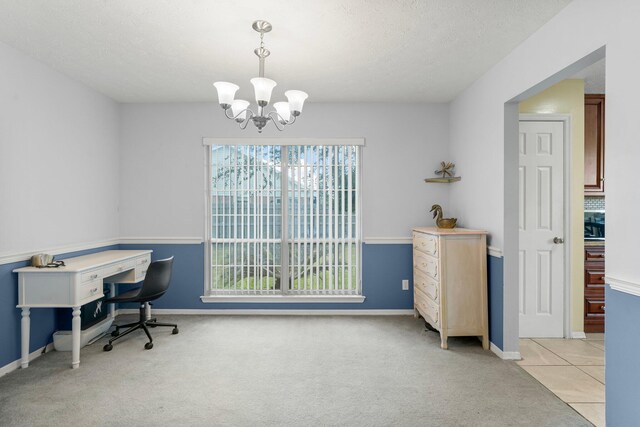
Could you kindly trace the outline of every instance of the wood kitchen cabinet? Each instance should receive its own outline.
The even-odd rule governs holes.
[[[588,333],[597,333],[604,332],[605,320],[605,248],[603,244],[598,246],[586,246],[584,251],[585,255],[584,260],[584,331]]]
[[[604,187],[605,183],[604,174],[605,135],[604,131],[605,121],[605,94],[585,94],[585,118],[584,151],[584,187],[585,195],[596,196],[604,195]]]

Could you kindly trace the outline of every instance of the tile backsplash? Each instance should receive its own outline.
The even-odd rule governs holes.
[[[605,208],[605,198],[601,197],[585,196],[584,199],[584,209],[587,210],[604,210]]]

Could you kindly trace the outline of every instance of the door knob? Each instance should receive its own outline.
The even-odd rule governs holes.
[[[564,243],[564,242],[563,238],[558,237],[554,237],[553,239],[553,243],[556,244],[560,244]]]

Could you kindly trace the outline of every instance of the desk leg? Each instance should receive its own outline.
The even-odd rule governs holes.
[[[73,308],[72,316],[72,368],[74,369],[79,367],[80,359],[81,329],[81,321],[80,317],[81,311],[80,305]]]
[[[115,291],[116,287],[115,283],[109,283],[110,291],[110,293],[109,297],[111,298],[115,297]],[[115,319],[115,304],[109,304],[109,312],[111,319]]]
[[[22,307],[21,332],[21,366],[23,369],[29,367],[29,352],[30,330],[30,307]]]

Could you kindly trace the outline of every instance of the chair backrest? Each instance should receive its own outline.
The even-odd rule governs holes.
[[[144,299],[148,298],[149,300],[158,298],[164,294],[168,289],[170,282],[172,273],[173,255],[172,257],[152,262],[148,267],[145,278],[137,298]]]

